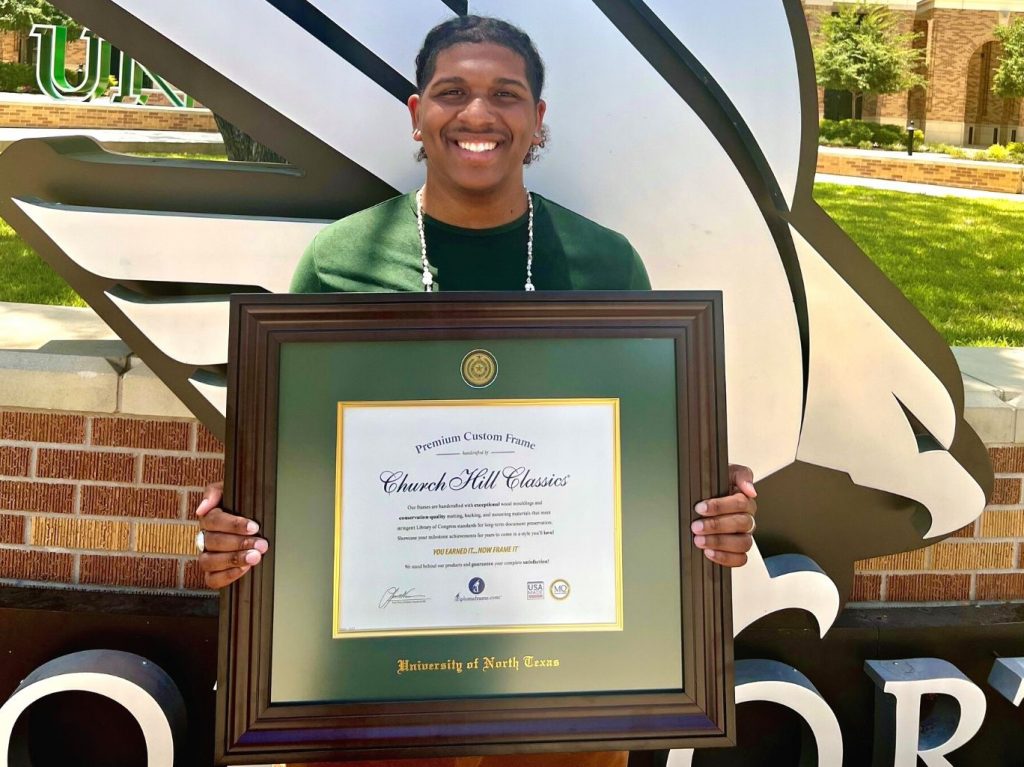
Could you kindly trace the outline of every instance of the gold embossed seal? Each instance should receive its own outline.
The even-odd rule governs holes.
[[[466,384],[474,388],[484,388],[488,386],[495,380],[498,369],[496,358],[489,352],[482,349],[477,349],[470,352],[463,358],[461,366],[461,374]]]

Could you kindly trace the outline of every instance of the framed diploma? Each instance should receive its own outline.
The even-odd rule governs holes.
[[[610,293],[461,294],[245,295],[232,296],[225,508],[257,520],[272,546],[263,563],[222,595],[216,759],[219,764],[337,761],[547,751],[632,750],[730,745],[734,738],[732,655],[728,572],[709,563],[693,546],[688,531],[696,501],[720,494],[727,482],[721,297],[716,293]]]

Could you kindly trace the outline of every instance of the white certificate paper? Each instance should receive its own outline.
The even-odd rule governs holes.
[[[622,600],[619,441],[619,400],[611,399],[339,402],[335,541],[334,638],[400,635],[622,630]]]

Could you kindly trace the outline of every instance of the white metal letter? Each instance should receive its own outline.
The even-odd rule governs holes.
[[[948,661],[932,658],[887,661],[866,661],[864,670],[877,686],[875,705],[874,766],[879,767],[916,767],[918,757],[929,767],[953,767],[945,756],[968,741],[980,730],[986,711],[986,700],[983,691]],[[926,694],[936,694],[944,696],[926,721],[921,722],[921,697]]]
[[[140,656],[125,652],[105,650],[92,650],[66,655],[45,663],[28,676],[0,709],[0,767],[29,767],[26,743],[12,743],[13,731],[18,720],[28,707],[42,698],[59,692],[80,691],[95,693],[117,702],[129,711],[139,723],[147,748],[147,767],[173,767],[175,741],[184,731],[186,716],[184,702],[174,682],[159,666]]]

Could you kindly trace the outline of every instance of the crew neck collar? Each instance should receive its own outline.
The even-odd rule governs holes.
[[[494,227],[480,229],[463,227],[447,223],[434,218],[424,211],[424,225],[460,236],[475,237],[502,234],[525,226],[530,212],[526,211],[519,217],[507,223]],[[414,218],[416,214],[416,192],[412,192],[406,196]],[[535,213],[541,199],[539,195],[533,194]]]

